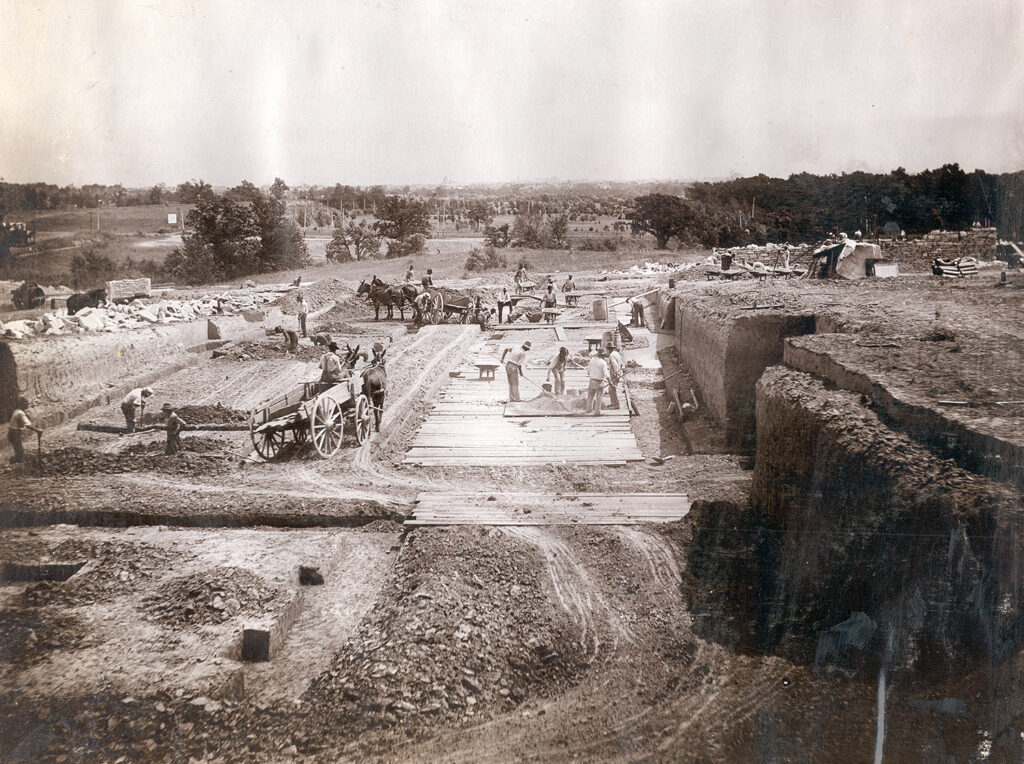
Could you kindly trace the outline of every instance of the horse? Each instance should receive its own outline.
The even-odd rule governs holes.
[[[73,315],[87,307],[94,308],[99,307],[100,303],[104,302],[106,298],[106,293],[104,289],[97,289],[84,293],[74,294],[67,298],[67,304],[68,315]]]
[[[406,301],[406,294],[402,288],[391,286],[375,278],[370,284],[362,280],[356,292],[357,296],[367,295],[374,306],[375,312],[375,320],[379,320],[379,311],[382,304],[388,308],[388,318],[393,318],[393,310],[395,306],[399,307],[401,318],[404,322],[404,308]]]
[[[373,358],[369,368],[363,371],[363,392],[372,403],[374,414],[376,432],[380,432],[380,424],[386,393],[387,379],[385,365],[385,359],[386,349],[376,342],[373,349]]]

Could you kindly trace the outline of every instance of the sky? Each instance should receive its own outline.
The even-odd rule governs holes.
[[[478,183],[545,179],[602,180],[707,179],[766,173],[920,170],[952,162],[997,173],[1024,169],[1024,3],[1020,0],[591,0],[304,0],[46,0],[0,0],[0,176],[10,182],[121,183],[134,188],[201,178],[217,186],[284,178],[290,185]]]

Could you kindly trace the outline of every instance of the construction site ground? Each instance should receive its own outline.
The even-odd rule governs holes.
[[[123,422],[117,405],[94,409],[45,435],[41,463],[0,468],[0,561],[38,567],[86,563],[66,580],[4,583],[2,597],[0,757],[59,761],[212,760],[617,760],[871,760],[877,725],[877,675],[863,670],[820,672],[811,655],[796,661],[730,643],[688,606],[687,554],[694,532],[688,521],[589,526],[584,506],[575,525],[403,526],[423,494],[685,494],[688,501],[745,503],[750,485],[750,457],[727,451],[721,427],[702,409],[685,424],[692,455],[665,390],[666,378],[687,397],[694,382],[677,364],[673,334],[643,329],[624,353],[628,391],[637,408],[628,426],[643,459],[616,466],[564,463],[417,466],[404,461],[455,369],[467,369],[483,339],[502,349],[532,339],[537,360],[564,343],[581,363],[593,328],[522,327],[483,335],[475,325],[377,322],[348,282],[333,331],[342,342],[387,344],[388,391],[380,432],[359,448],[348,431],[341,450],[329,460],[297,448],[268,464],[254,455],[248,428],[186,431],[183,454],[164,457],[162,430],[116,433]],[[851,322],[914,314],[926,333],[940,324],[959,334],[1017,333],[1009,289],[993,298],[924,280],[895,284],[740,283],[707,287],[724,304],[811,302],[840,315],[849,304]],[[244,412],[319,374],[312,350],[289,357],[277,335],[203,354],[201,360],[154,383],[154,402],[207,407],[211,424],[230,425]],[[946,709],[940,701],[973,685],[1018,687],[1023,666],[1014,659],[998,677],[971,674],[952,687],[910,679],[889,689],[886,754],[897,760],[972,756],[979,747],[980,710]],[[241,629],[288,625],[285,642],[266,664],[241,661]],[[574,273],[582,288],[608,292],[612,302],[664,285],[664,276],[612,278]],[[298,565],[317,567],[326,583],[302,587],[295,574]],[[476,280],[452,286],[481,290],[491,303],[497,287]],[[492,398],[507,399],[503,370],[499,367]],[[526,373],[540,381],[544,369],[535,360]],[[590,321],[584,310],[559,321]]]

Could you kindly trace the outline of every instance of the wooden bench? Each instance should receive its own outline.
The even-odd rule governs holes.
[[[479,375],[479,379],[495,379],[495,371],[500,364],[479,362],[474,364],[478,369]]]

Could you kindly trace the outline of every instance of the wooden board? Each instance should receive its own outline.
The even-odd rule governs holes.
[[[688,513],[690,504],[686,494],[649,493],[614,494],[584,493],[580,494],[456,492],[441,491],[420,493],[413,514],[405,525],[615,525],[679,521]]]

